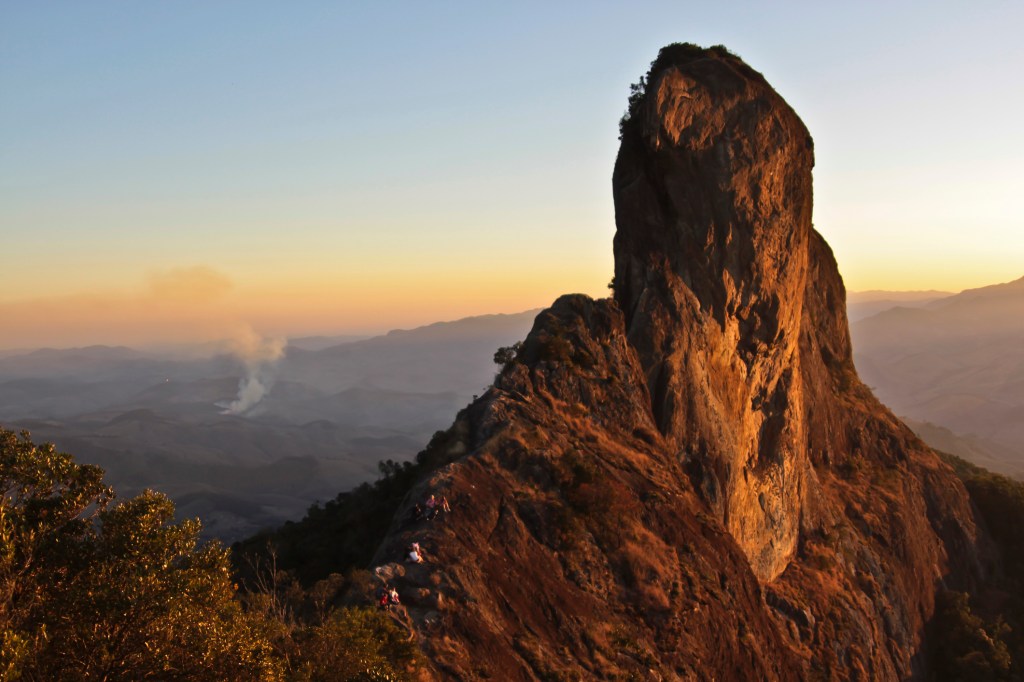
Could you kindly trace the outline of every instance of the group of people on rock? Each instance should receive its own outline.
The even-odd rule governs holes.
[[[409,521],[414,522],[422,520],[434,520],[442,513],[451,513],[451,507],[446,496],[430,494],[422,506],[418,502],[414,507]],[[400,604],[399,596],[396,589],[385,582],[378,596],[378,606],[384,610],[390,610],[391,606]],[[419,542],[414,542],[409,545],[406,561],[419,564],[425,562],[426,558]],[[378,573],[379,577],[386,581],[387,578]]]
[[[424,504],[425,510],[418,502],[414,507],[412,514],[412,521],[429,520],[433,520],[438,517],[441,513],[451,513],[451,507],[446,496],[442,495],[439,497],[433,493],[429,495]],[[407,560],[414,563],[422,563],[425,559],[421,548],[418,542],[413,542],[409,548]]]
[[[418,503],[414,506],[411,517],[411,521],[416,522],[424,519],[429,520],[433,520],[443,512],[447,513],[451,512],[451,507],[445,495],[439,498],[432,493],[422,506]]]
[[[391,605],[397,605],[401,604],[397,590],[393,587],[389,587],[386,585],[381,589],[378,601],[379,607],[384,610],[390,610]]]

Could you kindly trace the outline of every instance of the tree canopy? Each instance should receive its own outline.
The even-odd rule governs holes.
[[[0,678],[11,680],[137,680],[278,679],[281,672],[269,642],[261,634],[259,623],[245,614],[235,599],[227,550],[215,543],[198,546],[199,521],[173,523],[174,505],[163,494],[150,491],[115,505],[113,491],[104,485],[99,467],[78,464],[49,444],[35,445],[27,435],[0,430],[0,650]]]
[[[260,604],[273,603],[277,596],[250,593],[240,600],[227,549],[215,542],[198,544],[200,525],[197,519],[174,524],[174,504],[165,496],[152,490],[121,502],[104,483],[101,468],[79,464],[50,444],[35,445],[29,436],[0,428],[0,681],[219,680],[325,680],[404,680],[418,662],[417,648],[385,614],[369,609],[318,609],[316,617],[303,620],[285,614],[287,610],[260,608]]]

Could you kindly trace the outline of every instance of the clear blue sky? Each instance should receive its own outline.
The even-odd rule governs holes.
[[[166,330],[228,317],[270,333],[376,330],[471,314],[541,307],[568,290],[603,295],[611,272],[612,212],[610,178],[627,90],[666,42],[724,44],[762,72],[804,119],[816,142],[815,225],[832,244],[849,289],[962,289],[1024,276],[1023,135],[1019,122],[1024,102],[1024,2],[823,3],[593,2],[536,3],[422,2],[0,2],[0,12],[0,233],[6,257],[0,273],[0,313],[26,322],[0,330],[0,346],[130,340]]]

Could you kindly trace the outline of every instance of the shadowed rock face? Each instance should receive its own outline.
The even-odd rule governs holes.
[[[705,52],[682,50],[651,75],[645,98],[626,125],[613,182],[618,230],[615,237],[616,299],[625,315],[629,338],[644,368],[659,429],[693,468],[706,497],[747,554],[758,578],[771,579],[783,570],[796,548],[808,476],[799,341],[811,235],[812,140],[799,118],[759,75],[736,58],[715,58]]]
[[[614,176],[617,227],[614,301],[567,295],[539,315],[517,358],[430,448],[428,461],[442,462],[409,496],[374,558],[376,566],[402,559],[410,543],[419,542],[429,558],[397,581],[413,628],[439,679],[723,679],[728,680],[895,679],[924,674],[924,632],[939,581],[951,588],[969,587],[985,571],[973,516],[962,484],[858,381],[851,359],[842,283],[829,248],[811,226],[811,140],[798,118],[760,75],[723,49],[676,45],[664,49],[648,73],[646,94],[632,103]],[[431,493],[447,495],[454,512],[434,522],[406,522],[411,507]]]

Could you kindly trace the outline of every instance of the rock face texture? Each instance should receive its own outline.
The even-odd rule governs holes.
[[[452,428],[432,441],[428,458],[439,465],[413,490],[374,559],[377,566],[402,560],[411,542],[420,542],[427,559],[395,579],[413,628],[438,680],[689,679],[699,680],[898,679],[926,675],[926,628],[938,586],[964,588],[983,577],[987,566],[966,493],[956,477],[861,385],[852,364],[842,282],[829,248],[811,226],[812,140],[797,116],[757,72],[723,49],[675,45],[663,49],[627,113],[613,184],[616,208],[614,299],[565,296],[540,315],[520,352],[499,374],[492,389],[460,414]],[[432,493],[446,495],[454,510],[433,521],[406,521],[412,506]]]
[[[627,123],[613,181],[618,229],[615,240],[616,299],[625,316],[629,340],[639,356],[652,397],[652,409],[659,428],[682,459],[699,471],[700,483],[720,519],[747,554],[757,577],[768,580],[781,573],[796,550],[806,497],[815,480],[809,475],[799,340],[810,254],[813,143],[801,121],[759,74],[737,60],[706,58],[677,49],[678,61],[664,56],[665,67],[651,73],[646,101]]]

